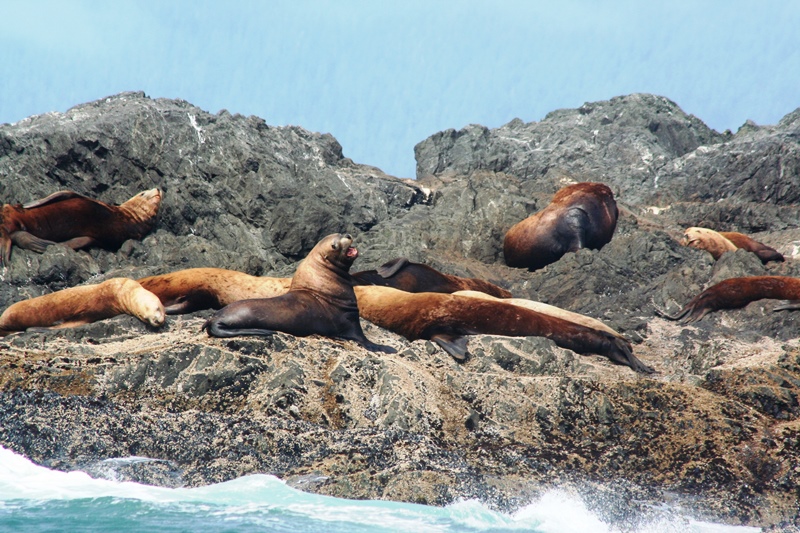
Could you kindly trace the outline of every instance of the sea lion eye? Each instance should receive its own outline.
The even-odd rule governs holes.
[[[337,250],[339,248],[339,244],[338,242],[334,240],[331,245],[334,250]]]

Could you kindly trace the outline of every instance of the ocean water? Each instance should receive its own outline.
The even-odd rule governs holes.
[[[559,490],[548,492],[539,500],[513,513],[506,514],[493,511],[476,501],[462,501],[442,508],[384,501],[357,501],[310,494],[291,488],[273,475],[251,475],[223,483],[196,488],[165,488],[105,479],[95,479],[82,472],[65,473],[40,467],[19,455],[0,447],[0,532],[290,532],[294,533],[313,532],[490,532],[595,533],[617,531],[589,512],[578,497]],[[733,527],[701,522],[674,512],[664,513],[662,509],[654,512],[654,519],[637,532],[749,533],[761,530],[757,528]]]

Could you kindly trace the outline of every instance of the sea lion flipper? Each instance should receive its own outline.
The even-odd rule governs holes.
[[[88,247],[94,244],[97,241],[93,238],[88,236],[79,236],[60,243],[74,250],[77,250]]]
[[[431,337],[430,340],[434,342],[444,349],[451,356],[458,361],[462,361],[466,360],[467,348],[467,338],[463,336],[459,336],[444,334],[439,334]]]
[[[634,355],[628,342],[623,339],[609,335],[608,338],[613,345],[611,350],[608,355],[612,361],[628,366],[637,372],[647,374],[654,373],[655,369],[644,363]]]
[[[408,258],[403,257],[399,257],[385,263],[376,269],[376,271],[381,277],[385,279],[393,276],[399,271],[406,266],[409,262]]]
[[[11,251],[12,245],[12,241],[5,228],[0,227],[0,266],[6,265],[10,264]]]
[[[10,234],[10,240],[19,247],[33,251],[37,253],[44,253],[47,247],[57,243],[37,237],[32,234],[25,231],[16,231]]]
[[[786,310],[800,310],[800,300],[791,300],[784,304],[780,305],[774,308],[773,307],[773,312],[777,311]]]
[[[85,197],[73,191],[63,190],[54,193],[44,198],[35,200],[22,205],[23,208],[28,209],[39,207],[56,202],[78,197],[81,198],[85,198]]]

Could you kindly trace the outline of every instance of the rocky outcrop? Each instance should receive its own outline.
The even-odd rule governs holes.
[[[286,276],[323,234],[351,231],[361,254],[354,269],[365,271],[401,254],[453,274],[485,278],[522,297],[540,300],[603,320],[632,341],[636,355],[659,372],[646,378],[600,357],[578,355],[541,338],[473,337],[467,362],[458,363],[428,341],[410,342],[364,321],[369,339],[396,348],[397,354],[373,354],[352,343],[277,334],[271,338],[211,339],[199,327],[210,312],[170,318],[164,328],[153,331],[127,315],[68,330],[25,332],[0,339],[0,443],[51,467],[108,476],[109,459],[135,455],[154,459],[114,469],[114,476],[171,486],[204,484],[256,472],[275,473],[299,488],[332,495],[441,504],[474,496],[506,510],[516,508],[552,484],[575,486],[606,519],[630,528],[668,494],[701,517],[734,523],[797,526],[800,489],[800,343],[796,312],[770,312],[775,302],[757,302],[741,310],[713,314],[687,328],[655,316],[656,307],[672,313],[708,285],[735,275],[800,275],[798,210],[800,110],[773,126],[744,125],[737,134],[715,132],[665,98],[638,94],[553,112],[538,124],[515,121],[494,130],[476,126],[436,134],[417,145],[418,180],[401,180],[347,159],[333,137],[222,112],[213,116],[183,101],[149,99],[141,93],[127,93],[0,128],[0,202],[25,202],[64,188],[115,203],[156,185],[164,194],[156,232],[115,250],[74,251],[55,245],[41,255],[15,248],[10,267],[0,272],[1,306],[53,290],[122,275],[135,277],[199,266],[225,267],[259,275]],[[536,272],[507,268],[502,261],[502,238],[508,227],[547,204],[554,191],[575,180],[603,181],[613,188],[622,212],[614,239],[600,251],[580,250]],[[785,254],[787,262],[765,265],[745,250],[725,254],[717,263],[705,252],[680,246],[678,239],[686,225],[748,233]]]

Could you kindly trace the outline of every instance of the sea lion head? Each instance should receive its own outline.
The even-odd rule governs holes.
[[[135,280],[124,278],[113,278],[103,283],[108,285],[110,289],[114,291],[121,306],[121,311],[130,314],[145,323],[155,327],[158,327],[164,324],[166,315],[162,302],[157,295],[144,288]]]
[[[682,245],[710,252],[714,259],[719,259],[720,256],[727,251],[732,251],[736,250],[736,246],[729,240],[716,231],[707,228],[699,227],[690,227],[685,230],[681,243]]]
[[[157,188],[144,191],[137,194],[119,206],[122,209],[139,222],[151,220],[155,217],[158,211],[162,197],[160,190]]]
[[[318,256],[325,262],[345,271],[349,270],[355,260],[358,256],[358,250],[352,246],[353,239],[350,234],[337,233],[329,235],[321,240],[312,251],[312,254]]]

